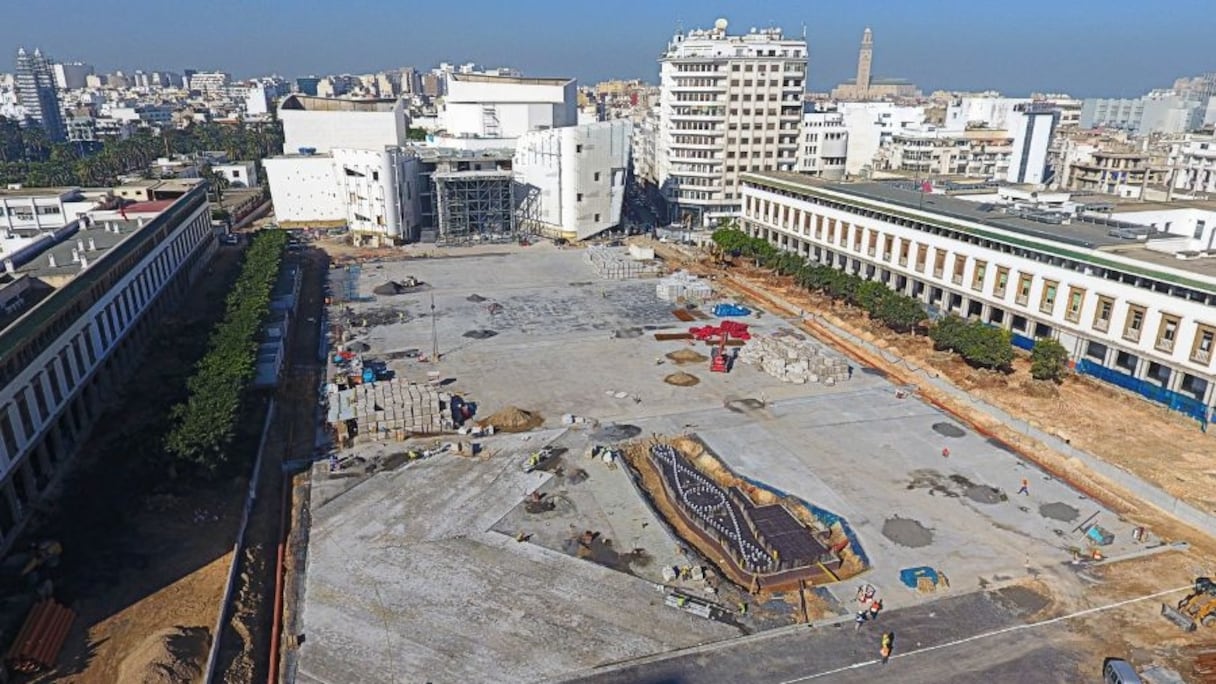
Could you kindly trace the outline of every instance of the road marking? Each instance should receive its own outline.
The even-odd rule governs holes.
[[[892,654],[891,659],[901,658],[948,648],[970,642],[1019,631],[1033,629],[1120,607],[1142,601],[1158,598],[1169,594],[1193,590],[1193,585],[1186,586],[1166,590],[1101,606],[1091,608],[1037,622],[1016,625],[971,636],[944,643],[909,651]],[[873,665],[880,664],[880,659],[873,659],[826,671],[820,672],[781,682],[781,684],[795,684]]]

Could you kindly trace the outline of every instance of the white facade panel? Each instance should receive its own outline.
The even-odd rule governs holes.
[[[279,221],[298,222],[343,220],[346,216],[345,204],[340,194],[340,185],[334,175],[333,160],[326,155],[267,158],[262,162],[270,187],[276,217]]]
[[[408,131],[408,117],[399,104],[391,111],[319,111],[284,109],[280,108],[279,115],[284,131],[283,154],[296,154],[303,148],[312,148],[318,153],[325,153],[336,147],[360,149],[382,149],[387,146],[397,146],[406,144]]]

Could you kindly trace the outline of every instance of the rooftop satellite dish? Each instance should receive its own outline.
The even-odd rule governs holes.
[[[714,26],[717,30],[724,31],[728,28],[728,21],[724,18],[718,18],[715,22]]]

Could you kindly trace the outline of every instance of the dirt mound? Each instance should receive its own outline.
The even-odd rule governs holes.
[[[1021,382],[1020,387],[1025,393],[1033,397],[1040,398],[1056,398],[1060,396],[1059,388],[1053,383],[1049,381],[1028,379]]]
[[[497,430],[507,432],[523,432],[540,426],[543,422],[543,417],[536,413],[527,411],[514,406],[508,406],[477,423],[482,426],[492,426]]]
[[[666,358],[678,364],[695,363],[702,363],[708,360],[707,357],[691,349],[681,349],[676,351],[666,354]]]
[[[666,383],[677,386],[686,387],[697,385],[701,381],[695,376],[681,371],[679,372],[667,375],[664,379]]]
[[[161,630],[150,635],[138,647],[125,657],[118,670],[118,681],[136,684],[191,684],[201,680],[210,642],[209,630],[202,627],[176,627]]]

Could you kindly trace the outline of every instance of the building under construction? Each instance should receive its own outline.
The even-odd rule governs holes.
[[[462,171],[436,172],[433,176],[437,209],[437,244],[456,244],[472,242],[504,242],[516,239],[517,230],[512,171],[500,169],[483,169]]]

